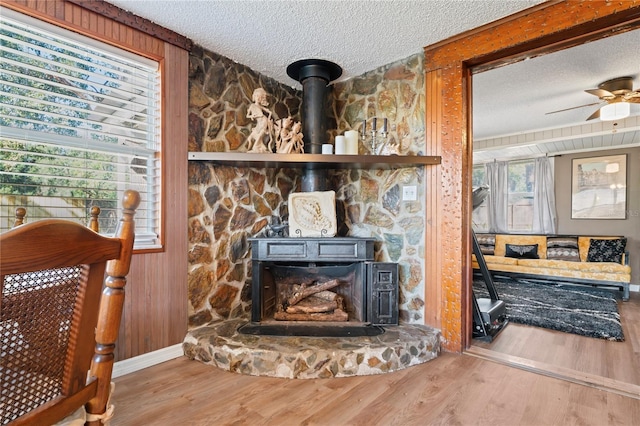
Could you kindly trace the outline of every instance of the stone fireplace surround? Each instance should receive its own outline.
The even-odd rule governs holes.
[[[373,238],[336,238],[252,238],[253,278],[253,294],[251,318],[238,318],[210,324],[190,331],[183,342],[183,349],[186,356],[231,372],[257,376],[264,376],[294,379],[313,379],[389,373],[436,358],[440,352],[440,334],[437,330],[421,325],[397,324],[397,264],[373,262]],[[357,277],[346,284],[345,296],[356,288],[354,300],[349,303],[349,321],[343,323],[304,321],[273,321],[274,307],[277,303],[278,282],[292,275],[300,268],[304,275],[313,275],[326,268]],[[355,331],[373,328],[381,332],[360,334]],[[267,269],[283,268],[279,276]],[[379,303],[380,300],[391,300],[395,303]],[[384,278],[376,280],[377,272]],[[296,264],[290,271],[287,265]],[[371,320],[377,325],[372,327]]]
[[[189,332],[184,341],[185,355],[239,373],[285,377],[340,377],[357,374],[374,374],[393,371],[431,359],[440,351],[439,331],[415,324],[423,321],[424,294],[422,241],[424,224],[421,213],[424,208],[420,201],[399,203],[400,184],[423,185],[423,172],[420,168],[397,171],[363,170],[329,171],[330,188],[337,188],[338,214],[345,221],[340,235],[366,235],[375,237],[382,245],[376,252],[375,259],[400,263],[400,325],[374,338],[312,338],[265,336],[241,336],[241,342],[236,340],[237,327],[247,322],[251,307],[250,270],[246,237],[255,235],[268,224],[269,216],[286,214],[285,200],[289,192],[299,185],[299,173],[294,170],[263,170],[228,167],[200,162],[189,162],[190,267],[189,278]],[[332,136],[360,122],[362,113],[387,116],[397,127],[392,127],[391,136],[400,142],[402,154],[419,155],[424,145],[422,55],[418,54],[358,78],[333,85],[331,119]],[[252,71],[214,53],[196,49],[190,56],[190,130],[189,151],[240,151],[250,122],[245,119],[247,102],[253,89],[264,84],[264,79]],[[281,116],[291,115],[298,118],[300,94],[285,86],[269,82],[275,111]],[[269,354],[266,360],[260,353]]]
[[[378,336],[345,337],[265,336],[250,335],[239,333],[238,329],[249,322],[248,318],[237,318],[214,323],[189,331],[183,342],[184,356],[231,372],[248,375],[274,377],[292,379],[310,379],[335,378],[389,373],[426,362],[436,358],[440,352],[440,331],[427,326],[412,324],[402,324],[398,326],[385,327],[385,332]]]
[[[300,191],[300,170],[295,168],[254,168],[215,164],[208,161],[189,161],[189,226],[188,329],[194,329],[218,321],[239,317],[248,313],[251,305],[251,267],[248,238],[258,235],[267,225],[272,216],[284,217],[287,213],[286,200],[290,191]],[[424,206],[421,200],[400,202],[401,185],[424,185],[425,167],[395,170],[359,169],[329,170],[328,187],[336,191],[336,206],[340,224],[338,236],[356,235],[376,238],[375,260],[399,263],[400,322],[424,324],[425,287],[424,270]],[[300,93],[285,85],[266,79],[250,69],[212,52],[197,48],[190,54],[189,152],[224,152],[241,151],[252,122],[245,118],[252,91],[260,86],[269,88],[271,105],[279,117],[290,115],[300,120]],[[357,78],[332,85],[331,110],[328,114],[330,137],[361,123],[364,114],[390,117],[391,137],[402,145],[402,155],[420,155],[424,148],[424,109],[422,67],[423,55],[417,54]]]

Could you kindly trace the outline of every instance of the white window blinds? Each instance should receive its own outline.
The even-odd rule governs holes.
[[[100,228],[102,233],[110,234],[114,231],[123,190],[134,189],[140,192],[142,201],[136,216],[136,247],[156,245],[159,231],[160,157],[160,79],[158,63],[129,53],[3,8],[0,14],[0,192],[1,201],[0,228],[5,229],[12,225],[15,207],[26,207],[28,222],[43,217],[71,218],[86,222],[92,206],[101,207]]]

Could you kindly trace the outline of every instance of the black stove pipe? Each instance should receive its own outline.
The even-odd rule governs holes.
[[[329,61],[318,59],[307,59],[294,62],[288,66],[286,71],[289,76],[303,84],[303,96],[301,108],[301,120],[305,153],[322,154],[322,144],[327,143],[326,112],[326,103],[327,87],[330,82],[341,76],[342,70],[340,66]],[[310,164],[304,171],[302,178],[302,192],[326,191],[327,177],[325,169],[317,168]]]

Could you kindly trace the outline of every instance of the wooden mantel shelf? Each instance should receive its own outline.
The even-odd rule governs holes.
[[[351,168],[362,169],[391,169],[424,165],[436,165],[441,163],[441,156],[435,156],[361,155],[335,155],[313,154],[289,154],[230,152],[189,152],[188,157],[189,161],[211,161],[222,165],[244,167],[256,167],[279,168],[283,167],[294,168],[303,168],[307,167],[314,168],[337,169]]]

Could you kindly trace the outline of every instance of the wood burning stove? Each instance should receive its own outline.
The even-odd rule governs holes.
[[[377,330],[376,334],[384,331],[379,325],[398,325],[398,264],[374,262],[374,240],[370,238],[341,237],[252,238],[252,290],[251,323],[239,330],[247,334],[303,335],[312,329],[312,335],[350,335],[359,330]],[[303,85],[303,98],[301,111],[304,139],[304,150],[308,153],[319,153],[327,138],[325,102],[327,94],[327,85],[341,75],[342,69],[336,64],[320,59],[305,59],[288,65],[287,74]],[[302,192],[325,191],[327,181],[325,169],[310,165],[303,170],[301,186]],[[327,330],[342,330],[335,334]]]
[[[373,262],[374,240],[370,238],[338,237],[322,238],[255,238],[250,240],[252,245],[252,294],[251,321],[254,328],[258,323],[277,331],[269,334],[286,334],[292,327],[304,325],[318,327],[350,328],[398,324],[398,267],[397,263]]]

